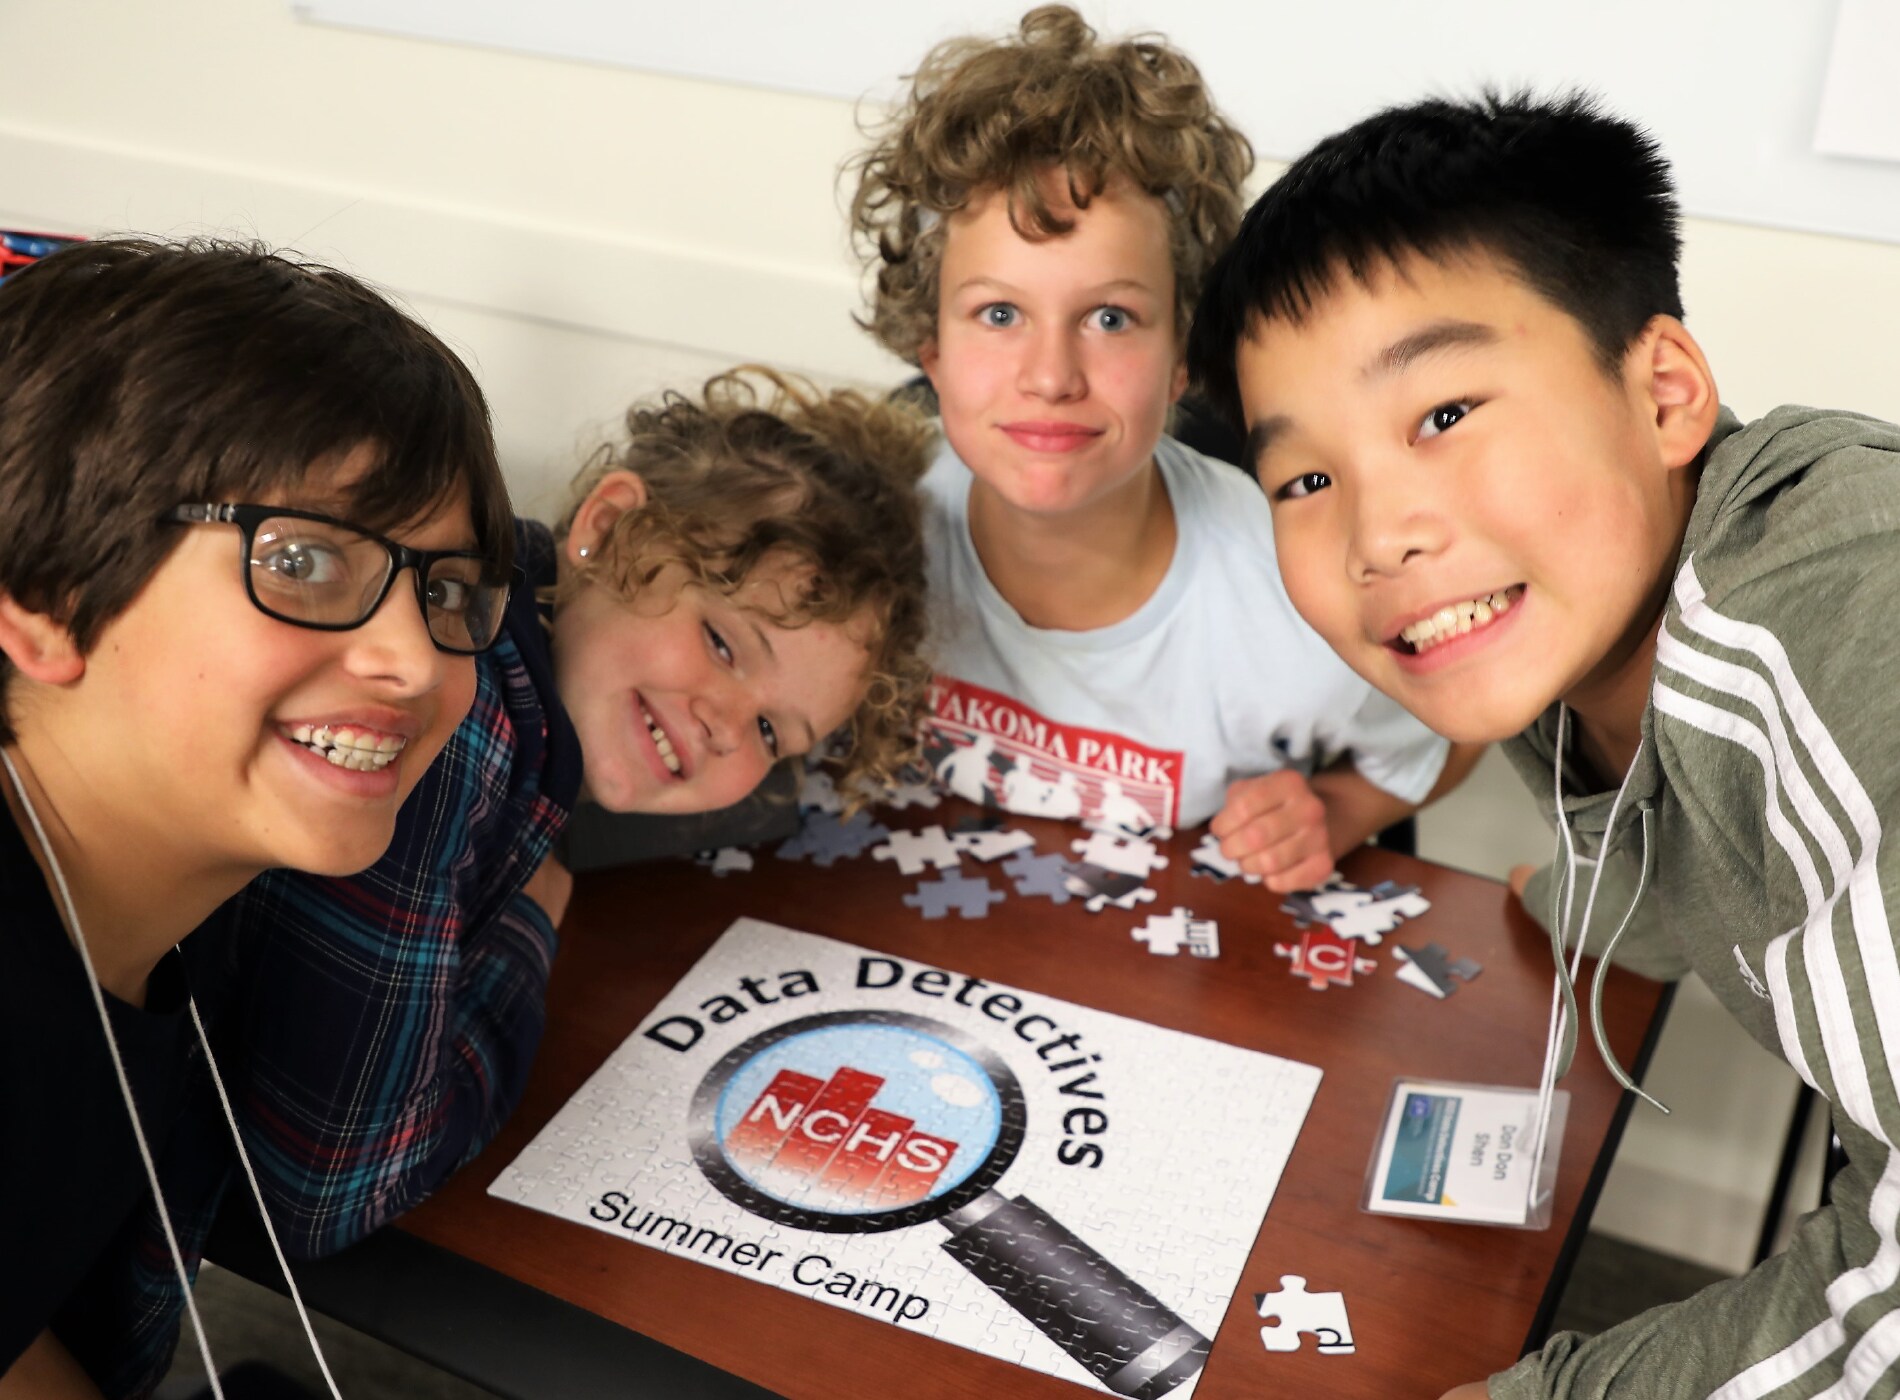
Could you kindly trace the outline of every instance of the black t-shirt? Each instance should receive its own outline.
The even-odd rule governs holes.
[[[51,892],[5,802],[0,800],[0,1038],[0,1373],[38,1337],[109,1249],[125,1247],[121,1228],[149,1190],[82,962],[66,933]],[[148,982],[146,1004],[136,1009],[106,993],[107,1006],[145,1130],[155,1153],[167,1136],[182,1099],[182,1086],[198,1055],[188,1008],[186,960],[175,950],[161,960]],[[209,934],[208,944],[221,942],[221,929],[206,928],[187,947]]]

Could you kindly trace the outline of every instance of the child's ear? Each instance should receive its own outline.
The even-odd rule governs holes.
[[[605,475],[590,491],[578,509],[564,545],[564,552],[570,564],[576,564],[597,555],[610,535],[613,525],[623,514],[643,508],[648,498],[646,483],[638,474],[625,470],[616,470]]]
[[[917,356],[919,367],[935,388],[935,370],[940,358],[939,346],[934,334],[918,347]]]
[[[1661,461],[1669,468],[1680,468],[1697,461],[1712,432],[1721,406],[1711,369],[1696,339],[1677,318],[1661,314],[1652,319],[1632,349],[1638,382],[1652,412]]]
[[[78,680],[85,672],[85,658],[67,629],[48,615],[27,609],[9,595],[0,592],[0,650],[20,673],[31,681],[46,685],[63,685]]]
[[[1177,361],[1171,376],[1169,399],[1170,404],[1178,403],[1185,392],[1188,384],[1189,374],[1185,356]]]

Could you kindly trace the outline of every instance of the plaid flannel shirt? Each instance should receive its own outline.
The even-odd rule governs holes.
[[[233,1007],[211,1034],[272,1220],[288,1255],[308,1259],[339,1250],[421,1201],[491,1139],[519,1101],[542,1031],[555,932],[543,911],[521,891],[568,819],[581,782],[579,743],[555,695],[548,641],[531,589],[553,578],[553,542],[544,527],[522,522],[517,537],[530,584],[511,600],[503,637],[477,660],[478,687],[472,710],[402,808],[394,841],[382,861],[356,877],[336,880],[277,870],[252,883],[236,900],[240,985]],[[142,1395],[163,1378],[184,1306],[155,1210],[147,1203],[135,1242],[95,1308],[96,1334],[76,1348],[110,1395]],[[194,1272],[227,1187],[245,1188],[214,1099],[176,1133],[160,1176],[188,1264]]]

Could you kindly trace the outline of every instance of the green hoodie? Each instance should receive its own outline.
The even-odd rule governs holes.
[[[1900,427],[1856,416],[1785,407],[1744,428],[1725,413],[1709,446],[1662,627],[1641,745],[1621,794],[1588,791],[1566,765],[1563,807],[1576,847],[1580,912],[1613,805],[1617,813],[1590,933],[1596,943],[1645,889],[1628,940],[1643,954],[1627,961],[1662,971],[1695,970],[1746,1029],[1828,1098],[1849,1163],[1832,1184],[1832,1204],[1802,1220],[1788,1249],[1748,1274],[1589,1338],[1566,1333],[1489,1383],[1493,1400],[1527,1397],[1889,1397],[1900,1376],[1900,1097],[1900,835],[1884,840],[1884,822],[1900,822],[1900,658],[1889,625],[1900,624]],[[1554,797],[1555,708],[1506,748],[1535,791]]]

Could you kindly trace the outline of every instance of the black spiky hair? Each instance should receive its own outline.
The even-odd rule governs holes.
[[[1509,266],[1536,292],[1581,323],[1607,372],[1617,372],[1625,352],[1655,315],[1683,315],[1678,278],[1679,213],[1669,166],[1653,138],[1634,124],[1609,115],[1590,93],[1572,92],[1551,98],[1487,91],[1474,100],[1431,99],[1382,111],[1314,146],[1260,197],[1210,274],[1194,317],[1187,355],[1190,372],[1204,394],[1237,425],[1242,419],[1235,363],[1239,343],[1259,321],[1303,322],[1342,272],[1366,286],[1377,271],[1415,255],[1435,260],[1485,252]]]

